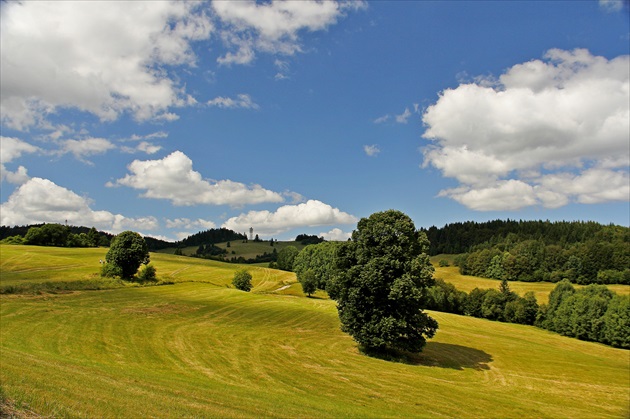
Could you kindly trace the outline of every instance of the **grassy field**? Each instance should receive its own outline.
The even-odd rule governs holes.
[[[361,355],[352,339],[340,331],[334,301],[303,296],[293,274],[258,267],[252,269],[255,288],[250,294],[227,288],[237,266],[176,256],[151,254],[158,273],[175,281],[173,285],[34,295],[0,295],[0,379],[3,395],[18,408],[54,417],[480,417],[628,417],[630,360],[628,351],[568,338],[535,328],[434,312],[441,328],[422,353],[407,363],[386,361]],[[39,269],[56,266],[63,256],[77,270],[51,269],[46,281],[69,281],[91,275],[90,270],[100,268],[93,249],[63,249],[51,256],[38,253],[50,249],[0,246],[1,266],[0,281],[28,281],[20,254],[39,260]]]

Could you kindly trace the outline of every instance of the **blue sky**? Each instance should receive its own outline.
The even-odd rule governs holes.
[[[518,219],[582,220],[629,225],[630,104],[630,13],[627,1],[535,1],[228,2],[1,2],[1,225],[55,222],[89,226],[114,233],[129,229],[173,241],[208,228],[227,227],[243,233],[251,227],[263,238],[290,239],[301,233],[322,235],[329,239],[346,239],[360,218],[392,207],[410,215],[418,228],[467,220]]]

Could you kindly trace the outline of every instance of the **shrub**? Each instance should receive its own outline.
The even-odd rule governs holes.
[[[119,266],[112,263],[107,263],[102,266],[101,271],[101,275],[102,277],[113,278],[122,278],[122,270]]]
[[[138,274],[138,280],[142,282],[153,282],[157,281],[156,273],[156,269],[153,265],[149,264],[143,266]]]

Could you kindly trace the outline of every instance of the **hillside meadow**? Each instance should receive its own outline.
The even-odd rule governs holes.
[[[2,397],[17,410],[58,417],[542,417],[628,417],[630,360],[628,351],[564,337],[536,328],[431,311],[441,327],[422,353],[398,363],[364,356],[349,336],[341,332],[334,302],[323,298],[304,298],[293,274],[260,267],[248,267],[254,278],[253,293],[240,292],[229,286],[234,272],[242,266],[161,254],[150,255],[160,278],[173,284],[147,287],[126,285],[104,290],[0,295],[0,377]],[[69,282],[95,279],[107,249],[60,249],[0,245],[0,286],[41,282]]]

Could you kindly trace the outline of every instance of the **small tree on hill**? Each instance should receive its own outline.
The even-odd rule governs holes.
[[[252,283],[251,285],[252,276],[247,270],[243,269],[236,272],[233,278],[232,283],[237,289],[248,292],[252,289]]]
[[[112,241],[109,250],[106,255],[106,260],[109,264],[113,264],[120,269],[120,276],[124,279],[131,279],[137,272],[141,264],[149,264],[150,258],[148,247],[143,237],[138,233],[130,231],[124,231],[115,237]]]

